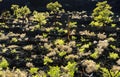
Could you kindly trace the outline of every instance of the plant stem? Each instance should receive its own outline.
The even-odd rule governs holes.
[[[67,38],[69,42],[70,40],[70,16],[68,14],[68,31]]]

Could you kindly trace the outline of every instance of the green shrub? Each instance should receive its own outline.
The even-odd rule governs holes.
[[[52,2],[48,3],[46,7],[48,7],[46,8],[54,13],[57,13],[61,10],[59,9],[63,6],[59,3],[58,2],[58,1],[54,2],[55,3]]]
[[[59,56],[62,57],[65,55],[66,55],[67,52],[63,51],[61,51],[60,53],[59,51]]]
[[[27,6],[19,7],[19,5],[12,5],[11,8],[13,10],[14,14],[17,18],[22,18],[23,17],[24,18],[29,14],[32,12],[30,10]]]
[[[92,26],[99,26],[97,27],[107,26],[107,24],[109,24],[113,22],[112,18],[113,12],[111,10],[112,7],[106,2],[108,1],[102,1],[104,2],[99,2],[95,5],[98,6],[94,9],[92,14],[93,20],[90,24]]]
[[[45,38],[49,35],[45,33],[44,33],[42,34],[44,39]]]
[[[18,39],[14,37],[13,37],[10,42],[16,43],[17,41],[18,43]]]
[[[119,58],[119,55],[117,53],[111,52],[109,54],[109,58],[111,59],[115,59]]]
[[[85,50],[86,49],[90,47],[91,46],[91,42],[87,43],[89,44],[83,44],[79,49],[79,51],[83,53]]]
[[[12,49],[11,52],[12,53],[16,53],[16,49]]]
[[[118,71],[115,72],[106,68],[100,68],[100,72],[102,73],[103,77],[120,77],[120,72]]]
[[[31,74],[36,74],[38,72],[39,68],[33,67],[31,67],[29,71]]]
[[[7,68],[9,65],[8,61],[4,58],[2,58],[2,60],[0,62],[0,68]]]
[[[118,48],[114,45],[110,45],[111,48],[115,50]]]
[[[69,72],[66,73],[70,76],[68,77],[74,77],[75,70],[76,71],[79,69],[75,66],[77,66],[77,63],[75,62],[68,62],[67,66],[64,67],[65,70]]]
[[[89,56],[95,59],[97,59],[99,57],[99,53],[100,52],[96,51]]]
[[[44,15],[44,13],[40,13],[36,11],[34,11],[33,14],[34,19],[33,20],[38,22],[38,25],[36,27],[37,29],[41,28],[41,26],[46,24],[47,23],[46,18]]]
[[[54,43],[56,45],[64,45],[64,43],[65,43],[63,39],[56,39]]]
[[[77,22],[69,22],[69,26],[70,28],[77,27]]]
[[[51,67],[50,65],[50,70],[48,71],[48,75],[51,77],[60,77],[60,68],[57,66],[53,66]]]
[[[7,48],[3,48],[2,50],[3,54],[4,52],[5,54],[8,49]]]
[[[70,16],[68,19],[68,24],[67,28],[68,26],[67,33],[68,31],[67,35],[68,33],[67,37],[70,42],[70,40],[71,28],[77,27],[77,22],[71,22],[70,20]]]
[[[53,60],[46,56],[45,58],[44,56],[44,65],[46,65],[48,63],[52,63],[53,61]]]

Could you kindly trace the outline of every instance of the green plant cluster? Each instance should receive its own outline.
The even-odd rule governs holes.
[[[11,8],[13,10],[14,14],[17,18],[21,18],[21,17],[25,18],[25,17],[32,12],[30,10],[27,6],[19,7],[19,5],[12,5]]]
[[[90,25],[99,27],[106,26],[111,23],[113,22],[113,21],[112,17],[113,13],[111,10],[112,7],[106,2],[108,1],[102,1],[104,2],[99,2],[95,5],[98,6],[94,9],[92,14],[93,20],[90,24]]]
[[[36,11],[34,11],[33,14],[34,19],[33,20],[38,22],[38,26],[37,24],[36,27],[37,29],[41,28],[41,26],[46,24],[47,23],[46,18],[44,14],[45,13],[39,13]]]
[[[119,77],[120,75],[120,71],[112,71],[110,68],[110,70],[106,68],[100,68],[101,72],[103,75],[103,77]]]
[[[120,72],[120,68],[119,53],[120,49],[117,43],[119,43],[118,33],[115,31],[119,31],[119,27],[115,26],[118,24],[113,24],[113,21],[112,16],[114,15],[112,11],[111,10],[112,7],[105,1],[96,3],[96,7],[93,11],[92,16],[93,17],[90,24],[86,23],[87,21],[81,23],[80,24],[78,20],[74,19],[74,15],[65,19],[64,20],[62,16],[61,18],[62,13],[60,13],[62,6],[61,4],[56,1],[57,2],[52,2],[48,4],[47,5],[47,9],[54,13],[52,14],[49,12],[39,12],[35,11],[31,12],[29,8],[26,6],[12,5],[11,9],[12,9],[14,14],[10,14],[10,12],[8,11],[4,12],[1,17],[6,21],[0,22],[0,53],[3,57],[0,57],[0,77],[26,77],[30,76],[31,77],[87,77],[91,77],[95,75],[100,75],[100,77],[119,77],[120,75],[119,70]],[[104,31],[101,29],[105,29],[107,30],[109,28],[114,31]],[[24,20],[27,20],[27,23],[23,23]],[[84,15],[84,18],[87,18],[87,15]],[[10,69],[15,66],[16,67],[12,70]],[[110,24],[113,27],[109,27]],[[97,26],[99,30],[97,32]],[[79,29],[79,26],[83,26],[81,27]],[[25,69],[20,69],[22,67]],[[96,27],[91,27],[91,26],[95,26]]]
[[[59,77],[63,76],[70,77],[74,77],[75,71],[77,71],[78,70],[76,66],[77,66],[77,63],[75,62],[68,62],[66,66],[64,68],[62,65],[61,69],[59,69],[61,68],[57,66],[53,66],[51,67],[50,65],[50,70],[48,71],[48,75],[51,77]],[[61,71],[62,68],[64,70],[62,71]]]
[[[57,13],[61,10],[59,9],[63,7],[62,6],[60,3],[59,4],[57,0],[56,2],[52,3],[54,2],[49,2],[51,3],[47,4],[46,8],[47,6],[47,10],[48,8],[51,12],[55,13]]]
[[[4,58],[2,56],[2,60],[0,62],[0,69],[3,68],[7,68],[9,65],[8,61]]]

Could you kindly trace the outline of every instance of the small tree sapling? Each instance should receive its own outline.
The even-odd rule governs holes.
[[[98,6],[94,9],[92,14],[93,20],[90,24],[92,26],[100,27],[104,27],[107,26],[107,25],[112,23],[113,22],[112,15],[113,17],[113,12],[111,11],[112,7],[106,2],[108,1],[102,1],[104,2],[99,2],[95,5]]]

